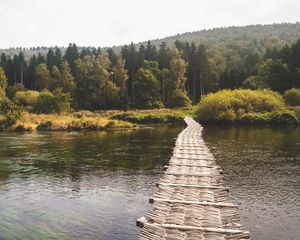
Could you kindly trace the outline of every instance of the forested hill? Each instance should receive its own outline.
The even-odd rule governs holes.
[[[269,88],[281,93],[292,88],[300,88],[300,23],[280,24],[222,28],[185,34],[163,39],[111,48],[79,47],[75,44],[71,44],[66,48],[54,48],[10,49],[0,52],[0,70],[6,91],[12,100],[17,92],[31,90],[40,92],[47,90],[59,95],[61,90],[72,97],[72,106],[77,109],[89,109],[89,110],[133,107],[137,108],[174,107],[190,106],[191,99],[196,104],[205,94],[223,89],[232,89],[245,88],[256,89]]]
[[[214,29],[189,32],[161,39],[153,40],[151,42],[153,45],[158,46],[163,42],[170,44],[174,43],[175,41],[188,42],[195,42],[197,45],[201,43],[207,46],[216,45],[222,46],[226,46],[231,48],[246,47],[248,46],[251,47],[255,46],[259,48],[266,48],[293,42],[299,38],[300,32],[300,22],[294,23],[286,23],[278,24],[262,25],[236,26],[220,28],[214,28]]]
[[[218,55],[224,55],[224,52],[232,54],[236,51],[247,54],[247,50],[254,49],[258,52],[263,52],[268,48],[284,46],[286,44],[291,44],[300,38],[300,22],[288,23],[265,25],[252,25],[241,27],[228,27],[184,33],[173,36],[160,39],[151,40],[152,45],[158,47],[162,42],[166,42],[167,45],[173,45],[175,41],[186,42],[195,42],[197,45],[201,43],[205,45],[208,49],[208,53],[210,57],[217,57]],[[49,49],[48,47],[34,47],[30,48],[20,48],[0,49],[0,54],[3,53],[10,56],[17,54],[22,51],[27,59],[34,54],[40,53],[46,55]],[[111,48],[117,52],[120,52],[122,46],[115,46]],[[146,41],[145,42],[136,44],[136,46],[145,45]],[[63,54],[67,47],[62,47],[61,50]],[[80,50],[85,47],[79,47]]]

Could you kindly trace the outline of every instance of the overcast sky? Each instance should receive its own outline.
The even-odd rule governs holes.
[[[0,48],[15,47],[20,46],[24,47],[37,46],[67,46],[71,41],[80,46],[110,46],[159,38],[186,32],[225,26],[239,26],[253,24],[263,24],[300,21],[300,0],[295,0],[0,0]]]

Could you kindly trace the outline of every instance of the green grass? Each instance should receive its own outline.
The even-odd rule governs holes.
[[[180,124],[184,123],[183,118],[188,115],[192,117],[194,113],[194,109],[193,107],[189,108],[169,109],[168,109],[143,110],[118,111],[112,112],[110,116],[108,116],[112,119],[127,121],[132,123],[143,124],[169,123]]]

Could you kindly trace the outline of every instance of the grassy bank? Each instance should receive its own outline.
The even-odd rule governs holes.
[[[246,124],[258,124],[279,125],[300,125],[300,108],[298,109],[288,109],[281,111],[266,112],[258,113],[252,113],[246,114],[236,121],[237,123]]]
[[[6,129],[1,130],[13,131],[36,131],[34,130],[43,131],[70,131],[93,130],[101,130],[110,129],[117,128],[115,129],[126,128],[131,128],[136,126],[131,123],[117,120],[113,120],[106,118],[98,116],[76,116],[72,114],[65,115],[47,114],[38,114],[22,113],[21,118],[17,120],[15,124]],[[5,119],[2,115],[0,118],[0,129],[1,129],[1,125],[5,125]]]
[[[112,112],[109,117],[111,119],[127,121],[132,123],[141,124],[146,124],[167,123],[173,123],[178,124],[176,123],[182,124],[183,122],[184,117],[188,115],[192,116],[194,113],[194,109],[195,108],[191,107],[190,108],[170,109],[165,109],[145,110],[123,111]]]
[[[188,109],[178,109],[174,110],[168,109],[144,110],[134,110],[126,111],[112,110],[91,112],[89,111],[81,111],[62,115],[52,114],[35,114],[26,112],[22,112],[20,118],[15,123],[8,127],[3,127],[8,125],[4,116],[0,116],[0,130],[4,131],[36,131],[34,130],[43,131],[74,131],[89,130],[93,131],[111,129],[133,128],[140,124],[171,123],[178,123],[182,124],[183,120],[186,115],[192,115],[194,110],[192,107]]]

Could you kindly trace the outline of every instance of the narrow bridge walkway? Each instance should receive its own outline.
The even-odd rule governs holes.
[[[221,169],[217,165],[215,160],[202,138],[202,126],[191,118],[187,117],[185,119],[187,126],[178,136],[173,153],[165,172],[161,178],[153,195],[149,202],[153,204],[147,215],[137,220],[137,226],[142,228],[140,236],[141,240],[224,240],[237,240],[250,239],[249,231],[244,231],[240,223],[237,205],[229,202],[228,197],[228,188],[222,186],[222,180]]]

